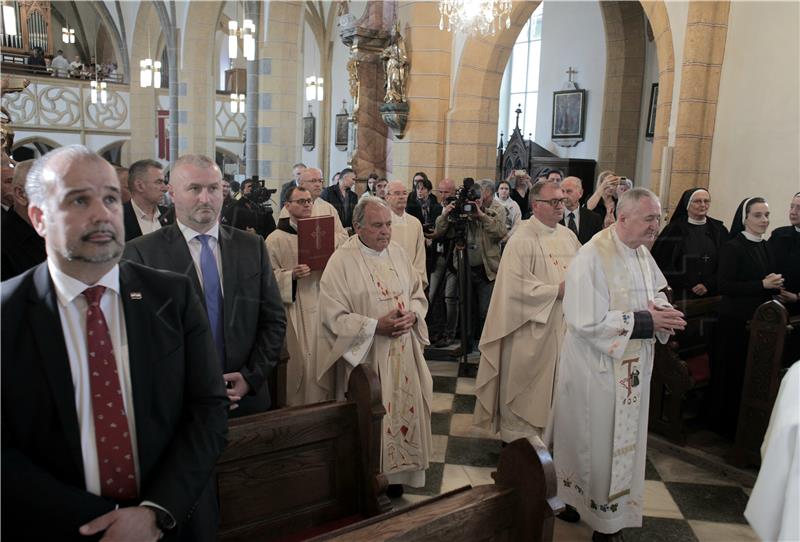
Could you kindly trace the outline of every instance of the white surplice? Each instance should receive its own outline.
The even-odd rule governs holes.
[[[383,405],[386,409],[382,429],[382,469],[391,484],[405,484],[415,487],[423,486],[432,451],[431,418],[432,394],[432,378],[423,355],[424,346],[429,344],[425,319],[427,304],[420,279],[400,246],[392,241],[388,248],[379,253],[364,246],[358,236],[353,236],[332,255],[320,281],[319,324],[319,337],[316,375],[319,382],[324,385],[329,373],[334,373],[335,390],[331,393],[338,399],[343,398],[347,379],[352,368],[362,363],[371,365],[380,378]],[[395,338],[375,334],[378,319],[394,309],[415,312],[417,319],[410,332]]]
[[[392,240],[398,243],[406,252],[407,256],[423,283],[423,287],[427,286],[428,281],[427,277],[425,240],[422,225],[416,217],[404,212],[402,216],[398,216],[396,213],[392,212]]]
[[[800,540],[800,360],[786,372],[781,384],[761,450],[762,465],[747,505],[744,515],[754,530],[762,540],[768,541],[795,542]]]
[[[668,304],[665,295],[658,292],[668,284],[646,248],[630,249],[621,242],[613,225],[583,246],[568,269],[563,304],[568,329],[562,347],[552,421],[545,439],[552,437],[554,443],[553,456],[558,478],[558,496],[565,502],[575,507],[585,522],[598,532],[613,533],[624,528],[641,526],[643,513],[644,483],[649,395],[655,339],[631,340],[634,324],[634,312],[646,310],[650,299],[661,305]],[[632,384],[636,392],[635,426],[628,428],[628,436],[634,442],[623,450],[615,449],[615,424],[620,397],[631,390]],[[612,481],[612,471],[618,471],[621,452],[627,453],[629,480],[620,496],[611,495],[613,486],[618,485],[617,476]],[[634,356],[638,370],[634,378],[619,379],[614,367]],[[610,252],[615,271],[612,276],[606,276]],[[656,335],[661,342],[666,342],[668,335],[660,333]]]
[[[326,201],[321,198],[316,198],[313,203],[311,217],[334,216],[334,224],[335,246],[338,246],[348,239],[349,235],[343,226],[336,208]],[[290,214],[284,206],[279,213],[279,219],[289,218]]]

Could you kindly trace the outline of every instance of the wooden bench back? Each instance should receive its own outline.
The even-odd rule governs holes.
[[[501,453],[498,469],[494,476],[496,484],[462,488],[390,513],[381,515],[313,539],[312,542],[382,542],[464,542],[493,541],[546,542],[552,540],[554,516],[563,509],[563,504],[557,496],[557,481],[552,459],[545,446],[539,440],[534,447],[524,438],[507,445]]]
[[[352,516],[369,517],[386,509],[387,498],[378,499],[386,484],[379,472],[380,452],[380,428],[384,410],[380,400],[380,387],[376,374],[366,366],[359,366],[351,374],[347,402],[329,402],[306,406],[281,409],[230,421],[229,444],[217,463],[216,478],[220,509],[219,540],[277,540],[313,527]]]

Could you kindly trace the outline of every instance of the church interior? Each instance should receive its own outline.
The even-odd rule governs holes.
[[[352,167],[359,195],[367,188],[368,175],[402,181],[413,194],[412,180],[423,171],[435,187],[444,178],[501,181],[518,170],[557,168],[581,179],[585,198],[594,193],[599,173],[610,170],[659,196],[665,225],[687,189],[704,188],[712,196],[708,214],[731,228],[740,201],[758,196],[770,203],[770,231],[790,224],[790,207],[800,188],[800,1],[752,0],[480,0],[471,4],[492,6],[491,21],[464,23],[470,5],[470,0],[277,0],[2,0],[2,104],[4,141],[16,162],[38,158],[63,145],[83,144],[122,169],[141,159],[157,160],[168,173],[171,160],[188,153],[210,156],[229,180],[263,179],[277,220],[279,192],[299,163],[320,169],[326,187],[338,172]],[[720,435],[702,423],[708,356],[695,349],[657,351],[651,391],[642,529],[625,529],[626,541],[759,541],[743,514],[760,468],[759,450],[786,361],[781,358],[788,317],[754,319],[748,332],[781,339],[751,345],[753,385],[766,389],[767,402],[753,390],[751,427],[740,420],[739,433]],[[478,350],[467,352],[457,343],[425,351],[433,382],[432,428],[433,450],[424,488],[410,488],[390,502],[396,510],[415,506],[461,487],[491,485],[504,447],[498,435],[473,425]],[[593,530],[584,523],[569,523],[550,517],[550,539],[557,541],[591,540]],[[690,316],[702,327],[705,307]],[[37,47],[44,61],[31,62]]]

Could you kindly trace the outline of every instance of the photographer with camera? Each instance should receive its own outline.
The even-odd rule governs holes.
[[[270,197],[277,190],[265,188],[264,181],[253,177],[242,182],[241,198],[226,208],[222,216],[221,223],[229,225],[235,228],[257,234],[265,238],[275,229],[276,225],[270,203]]]
[[[457,190],[455,196],[447,198],[442,213],[436,221],[434,236],[438,238],[443,237],[449,241],[447,251],[449,268],[456,268],[458,259],[463,256],[468,287],[467,294],[477,308],[477,315],[470,315],[463,310],[459,314],[467,322],[468,337],[479,337],[486,316],[501,255],[500,243],[506,234],[505,220],[506,216],[505,208],[494,200],[494,182],[488,179],[480,181],[477,189],[473,179],[466,178],[462,187]],[[478,324],[473,333],[469,333],[474,324]],[[461,308],[465,306],[466,299],[461,299]],[[455,253],[462,251],[463,255],[456,257]]]

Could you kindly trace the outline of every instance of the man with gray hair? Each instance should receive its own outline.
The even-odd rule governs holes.
[[[457,202],[451,202],[445,206],[436,221],[434,236],[456,240],[459,223],[466,223],[465,235],[468,269],[471,291],[466,293],[477,302],[470,304],[478,309],[467,322],[467,336],[478,340],[482,331],[491,298],[494,283],[501,256],[500,244],[507,232],[505,224],[506,212],[504,207],[494,199],[494,181],[485,178],[479,182],[480,197],[469,202],[471,210],[462,212],[457,216],[451,215],[456,209]],[[448,346],[455,338],[447,335],[435,346]],[[462,314],[461,318],[468,317]]]
[[[177,531],[175,540],[214,540],[216,504],[206,486],[225,443],[227,428],[225,392],[207,321],[188,278],[120,260],[124,244],[123,217],[119,181],[112,166],[86,147],[75,145],[55,149],[36,161],[26,180],[28,215],[35,230],[46,240],[47,261],[2,284],[2,411],[3,433],[2,472],[2,538],[12,540],[82,540],[103,532],[104,539],[155,541],[168,532]]]
[[[354,210],[353,219],[356,234],[345,242],[330,258],[320,281],[318,362],[316,376],[321,383],[328,380],[328,372],[333,371],[335,384],[332,396],[344,398],[345,384],[352,368],[360,364],[369,364],[380,377],[383,404],[386,409],[382,432],[382,470],[390,481],[389,496],[401,496],[404,484],[414,487],[425,486],[425,473],[433,451],[431,431],[432,381],[423,353],[428,337],[425,317],[428,307],[421,280],[402,249],[392,239],[392,218],[388,204],[379,198],[368,196],[359,201]]]
[[[43,262],[46,258],[45,243],[43,238],[39,236],[32,226],[28,213],[28,200],[25,190],[26,177],[35,160],[30,159],[17,163],[14,172],[12,182],[12,193],[14,197],[14,203],[7,213],[2,213],[2,225],[0,229],[2,257],[2,263],[0,269],[2,280],[7,280]]]
[[[125,258],[156,268],[182,273],[190,278],[205,307],[231,405],[232,416],[243,416],[269,410],[272,401],[266,381],[273,377],[284,339],[286,320],[275,278],[263,240],[256,235],[218,223],[223,200],[221,171],[214,161],[203,155],[184,155],[172,165],[169,189],[174,202],[176,223],[134,240],[125,247]]]
[[[423,283],[423,287],[427,287],[428,283],[425,241],[422,224],[417,218],[406,212],[409,192],[404,183],[398,180],[392,180],[387,185],[385,201],[389,204],[392,214],[392,237],[404,250]]]
[[[682,315],[669,304],[661,290],[668,284],[647,248],[659,232],[661,208],[658,198],[650,190],[635,188],[623,194],[617,207],[617,222],[594,236],[577,254],[567,271],[563,307],[567,330],[561,352],[556,388],[553,421],[547,432],[555,437],[553,453],[558,479],[558,496],[566,503],[576,508],[585,522],[594,529],[593,541],[622,541],[621,529],[642,526],[650,378],[652,373],[655,340],[665,343],[671,334],[686,327]]]

